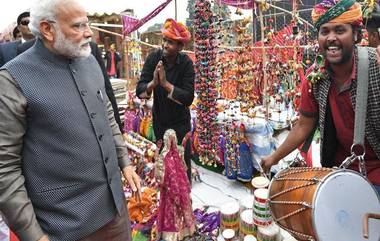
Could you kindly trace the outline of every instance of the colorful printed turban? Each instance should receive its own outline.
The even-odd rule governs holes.
[[[362,19],[362,13],[360,4],[353,0],[323,0],[322,2],[314,6],[312,13],[312,19],[316,28],[319,29],[320,26],[328,22],[333,23],[339,23],[350,24],[359,26],[362,25],[363,20]]]
[[[162,31],[163,36],[174,40],[179,41],[185,44],[186,43],[190,41],[191,37],[191,35],[186,26],[170,18],[166,20],[163,27],[161,31]]]

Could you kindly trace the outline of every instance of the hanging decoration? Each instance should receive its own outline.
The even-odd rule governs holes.
[[[219,134],[217,119],[216,100],[218,96],[216,88],[216,62],[217,46],[215,24],[216,26],[216,20],[210,8],[211,4],[206,0],[197,0],[195,4],[195,18],[194,22],[195,26],[195,51],[196,61],[195,65],[196,77],[195,89],[198,97],[197,110],[197,128],[199,147],[198,152],[201,163],[209,166],[213,165],[216,166],[220,162],[217,153]]]
[[[139,20],[128,15],[122,15],[123,31],[123,35],[126,36],[139,28],[147,22],[154,17],[164,9],[172,0],[166,0],[165,2],[160,5],[154,10],[149,14],[140,20]]]
[[[252,60],[253,60],[252,41],[252,35],[247,32],[248,24],[252,21],[248,18],[244,18],[243,20],[238,23],[235,27],[235,31],[237,34],[237,45],[243,47],[236,50],[237,52],[236,60],[237,62],[237,73],[236,75],[238,83],[238,99],[240,102],[240,110],[242,113],[246,113],[257,104],[260,102],[259,98],[259,94],[256,87],[261,85],[255,82],[256,78],[255,80],[253,73],[254,66]]]
[[[225,136],[225,151],[224,156],[225,174],[228,179],[237,179],[239,159],[239,153],[238,132],[237,127],[235,122],[231,122],[223,126],[224,131],[223,132]]]

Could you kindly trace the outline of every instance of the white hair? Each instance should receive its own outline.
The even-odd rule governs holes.
[[[57,14],[56,10],[59,4],[62,4],[63,0],[38,0],[33,6],[30,11],[30,19],[29,28],[33,34],[34,35],[38,37],[42,38],[42,36],[39,27],[41,21],[45,21],[48,20],[52,21],[56,21]]]

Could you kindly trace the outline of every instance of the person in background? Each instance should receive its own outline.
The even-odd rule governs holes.
[[[15,27],[13,30],[12,36],[13,34],[13,39],[14,41],[21,40],[22,38],[22,34],[18,28],[19,27]]]
[[[115,44],[111,44],[110,47],[105,56],[106,60],[107,73],[108,73],[109,78],[119,78],[120,76],[120,71],[119,64],[121,60],[120,54],[116,51]]]
[[[23,43],[29,40],[34,39],[34,35],[33,34],[28,26],[30,21],[30,13],[31,12],[27,11],[19,15],[17,19],[17,26],[21,33],[22,34],[21,43]]]
[[[374,9],[372,13],[370,18],[364,20],[364,21],[368,34],[369,47],[373,47],[375,48],[380,45],[380,5],[377,3],[375,3]]]
[[[185,54],[181,52],[185,44],[190,41],[191,35],[187,28],[181,23],[179,23],[172,19],[167,19],[164,24],[162,31],[163,37],[162,49],[155,51],[148,56],[144,64],[139,81],[136,87],[136,95],[142,99],[149,99],[154,92],[153,107],[153,129],[157,140],[162,139],[166,130],[171,129],[175,130],[179,143],[182,141],[185,136],[191,129],[191,120],[189,106],[192,104],[194,96],[194,82],[195,74],[192,60]],[[190,143],[188,140],[185,150],[185,160],[187,167],[187,175],[191,181],[191,176]]]
[[[34,38],[34,37],[30,30],[28,26],[30,18],[30,12],[23,12],[18,16],[17,21],[17,27],[20,32],[21,32],[22,38],[19,40],[14,41],[1,44],[0,45],[0,67],[12,59],[17,56],[17,49],[18,45],[27,41]]]
[[[140,180],[130,163],[125,143],[114,119],[112,108],[105,92],[104,81],[100,67],[91,53],[90,43],[92,34],[85,9],[75,0],[39,0],[31,10],[31,20],[30,27],[37,39],[35,44],[30,49],[9,62],[0,71],[0,211],[9,226],[21,240],[57,241],[68,240],[90,241],[95,240],[106,240],[110,241],[131,240],[130,224],[121,179],[121,173],[139,200]]]
[[[99,48],[96,43],[90,41],[91,53],[94,56],[98,63],[102,71],[102,72],[104,79],[106,91],[106,93],[112,105],[113,110],[114,112],[114,116],[117,123],[121,132],[124,133],[124,126],[122,122],[121,121],[117,103],[112,86],[111,82],[106,70],[100,49]]]
[[[344,0],[333,2],[328,0],[324,0],[319,4],[315,5],[312,12],[312,18],[315,26],[318,30],[318,41],[321,53],[325,60],[325,75],[313,85],[305,80],[302,84],[301,102],[299,107],[300,117],[297,123],[292,129],[283,144],[271,155],[262,160],[263,171],[267,171],[276,163],[303,143],[318,124],[321,135],[321,164],[325,167],[339,166],[347,156],[351,156],[351,147],[353,143],[355,113],[353,103],[356,93],[358,79],[362,78],[357,75],[358,61],[358,51],[355,45],[361,38],[359,30],[362,25],[362,15],[360,5],[354,1]],[[369,82],[367,112],[367,121],[365,131],[365,162],[369,181],[375,186],[376,190],[380,195],[380,130],[379,126],[380,120],[380,69],[376,61],[376,49],[365,47],[369,57]],[[355,161],[349,168],[358,171],[358,161]],[[342,8],[334,8],[335,4],[341,4]]]

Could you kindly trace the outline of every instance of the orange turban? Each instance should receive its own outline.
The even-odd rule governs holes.
[[[166,20],[163,27],[161,31],[162,31],[163,36],[173,40],[179,41],[185,44],[186,43],[190,41],[191,37],[191,35],[186,26],[170,18]]]
[[[360,4],[353,0],[325,0],[320,3],[314,6],[311,16],[316,28],[319,28],[323,24],[330,22],[331,23],[337,23],[350,24],[359,26],[362,25],[362,13]]]

